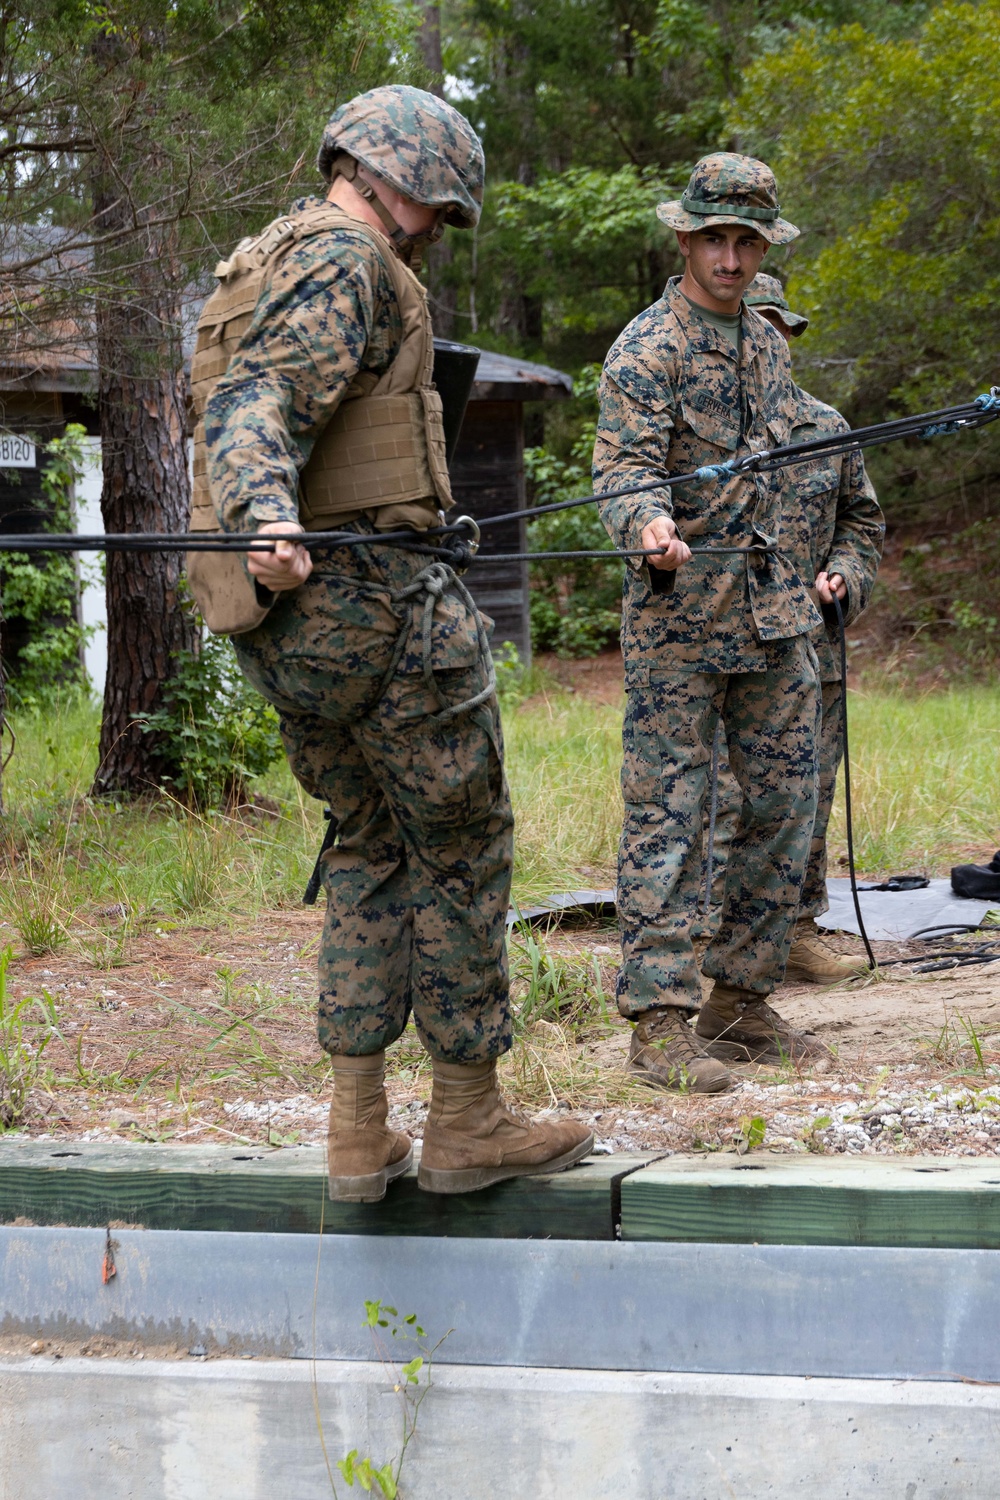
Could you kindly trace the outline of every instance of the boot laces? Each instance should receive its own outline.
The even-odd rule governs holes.
[[[687,1023],[677,1011],[666,1010],[647,1029],[648,1044],[661,1043],[664,1051],[668,1046],[673,1052],[681,1054],[682,1059],[701,1060],[705,1054]]]
[[[758,1019],[764,1023],[780,1036],[795,1036],[795,1030],[762,998],[751,1000],[744,1000],[737,1002],[737,1007],[741,1015],[750,1019]]]
[[[532,1128],[534,1123],[526,1111],[516,1105],[497,1088],[497,1099],[499,1108],[506,1118],[525,1128]]]

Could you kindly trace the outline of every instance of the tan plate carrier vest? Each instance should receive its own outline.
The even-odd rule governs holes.
[[[376,252],[393,286],[401,314],[403,340],[386,375],[359,374],[320,434],[299,479],[299,520],[306,531],[328,530],[366,513],[382,531],[408,526],[423,530],[435,523],[438,510],[453,506],[446,462],[441,399],[432,382],[433,337],[425,290],[377,231],[334,206],[325,203],[275,220],[261,233],[240,243],[230,257],[215,268],[220,285],[207,301],[199,319],[191,379],[195,415],[192,532],[215,532],[220,529],[208,482],[204,419],[206,404],[249,328],[261,294],[268,288],[281,261],[302,240],[327,230],[347,228]],[[245,565],[245,553],[189,552],[186,569],[192,593],[211,632],[236,635],[258,627],[273,603],[261,603]]]

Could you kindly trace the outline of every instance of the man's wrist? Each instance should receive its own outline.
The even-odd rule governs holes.
[[[643,547],[642,534],[645,529],[656,520],[674,520],[668,508],[661,503],[645,500],[636,509],[629,521],[627,547],[639,549]]]
[[[297,511],[285,503],[275,500],[259,500],[254,502],[247,508],[246,515],[252,524],[248,529],[260,529],[265,525],[282,522],[301,530],[302,526]]]

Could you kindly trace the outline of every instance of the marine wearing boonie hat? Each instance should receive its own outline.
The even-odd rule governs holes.
[[[754,229],[767,241],[774,244],[788,243],[799,235],[798,227],[781,218],[774,174],[765,163],[750,157],[734,153],[714,153],[701,159],[694,168],[682,198],[657,205],[657,217],[671,228],[684,232],[694,232],[725,224],[744,224]]]
[[[777,278],[760,272],[744,292],[743,301],[746,307],[755,308],[758,312],[773,311],[778,316],[790,335],[796,337],[804,333],[809,324],[808,317],[791,311],[780,282]]]

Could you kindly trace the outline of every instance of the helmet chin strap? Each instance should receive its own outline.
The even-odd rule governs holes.
[[[444,230],[445,208],[439,209],[435,223],[430,230],[413,235],[404,230],[378,195],[372,183],[360,174],[358,162],[346,153],[340,153],[332,163],[331,182],[339,176],[350,182],[377,214],[401,260],[414,273],[419,272],[425,248],[440,239]]]

